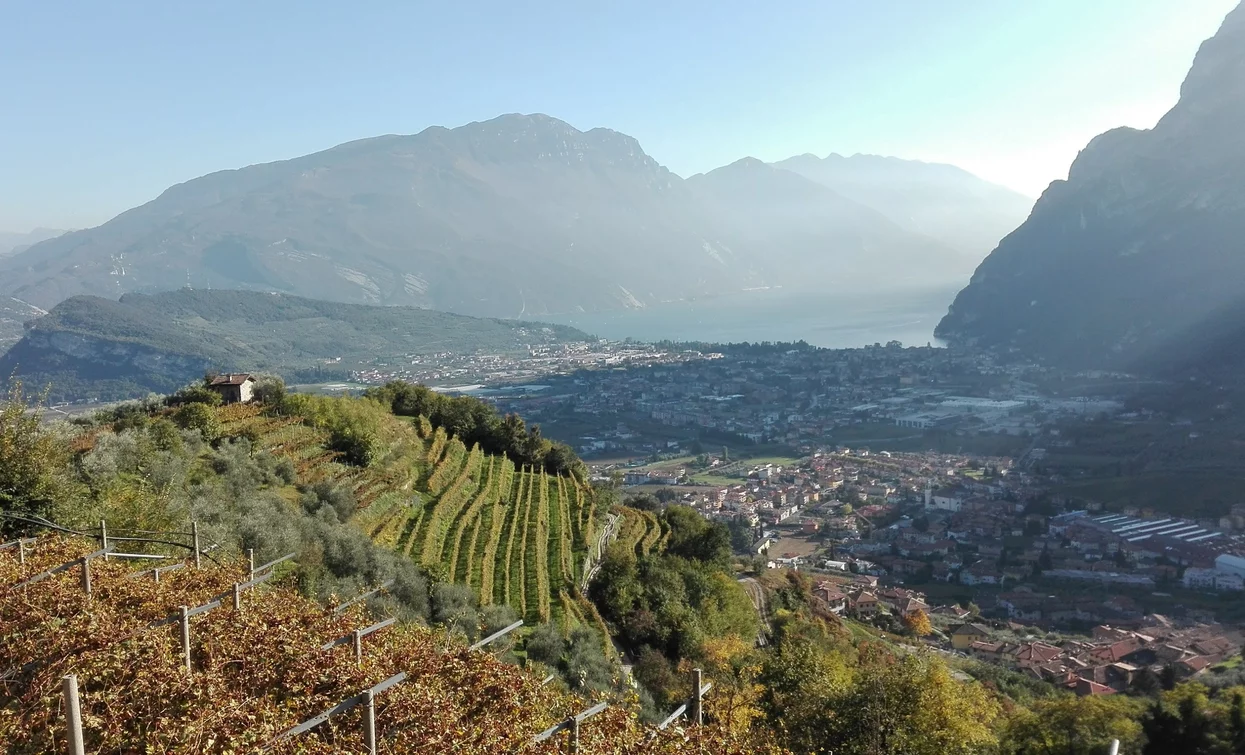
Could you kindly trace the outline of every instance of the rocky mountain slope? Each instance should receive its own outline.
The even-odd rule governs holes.
[[[589,340],[588,335],[569,327],[508,320],[482,319],[408,307],[382,307],[311,300],[293,296],[241,291],[181,291],[153,295],[127,294],[118,301],[88,296],[71,297],[28,326],[25,336],[0,358],[0,382],[15,373],[31,386],[48,387],[56,400],[91,398],[118,399],[174,390],[208,370],[277,372],[293,379],[326,370],[335,380],[370,360],[439,353],[526,355],[530,346]]]
[[[1037,203],[1029,220],[1005,239],[980,266],[938,327],[937,334],[953,341],[1017,349],[1030,356],[1073,365],[1146,369],[1172,363],[1174,344],[1182,348],[1180,359],[1199,360],[1197,343],[1221,341],[1245,306],[1245,8],[1243,4],[1230,13],[1217,35],[1203,44],[1182,87],[1179,103],[1151,130],[1119,129],[1098,136],[1077,157],[1066,181],[1055,181]]]
[[[873,209],[904,229],[930,237],[959,252],[970,265],[975,265],[1007,235],[1024,221],[1033,205],[1033,200],[1009,189],[983,180],[955,166],[872,155],[858,154],[848,157],[832,153],[823,159],[811,154],[804,154],[778,162],[774,166],[803,176]]]
[[[602,128],[583,132],[546,115],[509,115],[452,129],[434,127],[412,136],[385,136],[353,142],[301,158],[211,174],[167,189],[160,197],[97,228],[70,233],[0,262],[0,293],[46,308],[79,293],[115,298],[122,293],[167,290],[186,286],[260,290],[357,303],[412,305],[481,316],[530,317],[546,313],[638,307],[662,301],[765,285],[816,287],[832,282],[809,274],[801,265],[864,254],[879,277],[892,268],[891,252],[920,261],[929,274],[954,279],[946,263],[957,255],[920,235],[898,229],[877,214],[852,216],[847,228],[835,227],[817,201],[830,195],[811,181],[793,187],[796,206],[810,208],[811,218],[786,213],[805,228],[799,255],[787,249],[790,265],[776,266],[767,253],[785,242],[778,236],[756,239],[757,229],[773,226],[773,203],[734,203],[727,219],[717,198],[706,205],[703,191],[656,163],[632,137]],[[844,242],[852,233],[872,239],[870,244]],[[882,231],[857,232],[871,221],[884,224]]]

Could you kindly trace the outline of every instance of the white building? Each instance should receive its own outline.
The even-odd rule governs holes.
[[[1245,559],[1239,556],[1228,554],[1220,554],[1215,561],[1215,569],[1223,573],[1234,574],[1238,576],[1245,577]]]
[[[1190,567],[1185,570],[1183,581],[1185,587],[1191,589],[1226,591],[1240,591],[1245,589],[1245,579],[1239,574],[1220,570],[1219,568],[1209,569]]]

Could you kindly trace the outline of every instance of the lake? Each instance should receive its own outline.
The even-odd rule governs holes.
[[[825,348],[851,348],[897,340],[907,346],[942,345],[932,337],[934,329],[961,286],[942,286],[937,288],[896,290],[891,292],[866,294],[837,290],[815,292],[768,289],[652,306],[646,309],[544,316],[538,319],[573,326],[603,338],[618,340],[628,337],[644,341],[670,340],[716,342],[803,341]]]

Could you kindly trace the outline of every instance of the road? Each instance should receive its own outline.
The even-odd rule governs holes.
[[[772,627],[769,618],[768,600],[764,589],[755,578],[747,577],[737,580],[747,592],[760,619],[762,627],[757,639],[757,645],[764,647],[768,642],[768,638],[772,631]]]

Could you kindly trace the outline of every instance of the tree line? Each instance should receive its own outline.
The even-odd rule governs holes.
[[[568,445],[543,437],[539,425],[528,426],[518,415],[500,416],[490,404],[470,396],[453,396],[440,394],[422,385],[393,381],[381,387],[370,389],[364,395],[383,404],[395,415],[409,417],[426,417],[434,427],[443,427],[450,436],[455,437],[468,447],[478,444],[485,453],[505,456],[516,464],[525,465],[552,475],[567,475],[586,482],[589,476],[586,466]]]

